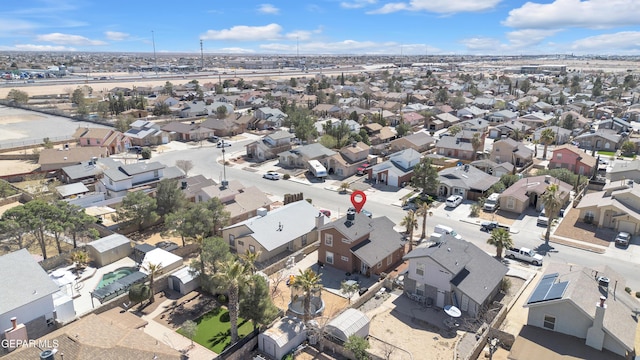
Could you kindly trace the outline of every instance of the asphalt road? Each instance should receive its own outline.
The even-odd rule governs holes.
[[[247,166],[235,165],[226,167],[226,179],[231,180],[238,180],[246,186],[256,186],[268,194],[282,197],[286,193],[294,193],[303,192],[305,197],[313,199],[313,204],[319,208],[331,210],[334,218],[343,214],[350,205],[350,196],[327,190],[323,184],[305,184],[284,180],[274,181],[263,179],[262,176],[265,170],[251,171],[246,170]],[[597,265],[607,264],[626,279],[626,286],[630,286],[635,291],[640,291],[640,279],[637,275],[639,266],[634,256],[633,245],[628,249],[609,248],[605,254],[599,254],[554,243],[552,251],[544,253],[546,263],[553,262],[570,263],[589,267]],[[169,166],[175,165],[175,161],[181,159],[191,159],[195,167],[188,174],[193,175],[200,174],[218,181],[222,179],[223,167],[217,160],[223,155],[220,149],[209,143],[203,143],[202,147],[193,148],[177,151],[170,151],[154,155],[153,159]],[[490,253],[495,253],[495,248],[485,243],[490,235],[479,230],[479,226],[461,221],[468,213],[469,204],[463,204],[460,208],[450,211],[441,206],[435,209],[432,217],[427,218],[427,234],[431,233],[434,225],[441,224],[452,227],[464,238]],[[390,205],[388,193],[385,197],[368,196],[365,208],[377,216],[386,216],[398,225],[406,214],[402,207]],[[545,229],[536,226],[534,217],[523,223],[521,228],[513,237],[516,246],[537,249],[543,242],[539,236]],[[226,155],[236,157],[244,153],[244,147],[250,140],[234,142],[231,147],[225,148]],[[421,231],[421,220],[417,231]],[[515,262],[524,267],[529,265]],[[623,287],[618,291],[624,291]]]

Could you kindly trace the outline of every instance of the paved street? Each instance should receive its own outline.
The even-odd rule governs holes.
[[[333,218],[342,216],[351,205],[349,196],[331,190],[331,182],[310,184],[289,180],[270,181],[262,178],[267,169],[273,169],[273,162],[260,167],[250,167],[249,163],[239,165],[235,164],[226,167],[226,176],[228,180],[237,179],[247,186],[256,186],[269,194],[280,197],[287,193],[303,192],[305,197],[313,199],[313,204],[319,208],[331,210]],[[603,255],[559,244],[551,244],[556,249],[545,254],[545,262],[554,261],[589,266],[607,264],[623,276],[634,291],[640,290],[640,280],[637,276],[637,257],[640,253],[639,245],[633,244],[627,249],[620,249],[610,246]],[[223,176],[223,167],[219,161],[222,155],[222,151],[213,144],[204,141],[201,145],[192,146],[180,151],[166,150],[162,153],[155,153],[152,159],[171,166],[179,159],[189,159],[193,161],[194,167],[188,175],[202,174],[219,182]],[[489,253],[494,254],[496,249],[485,243],[490,235],[480,231],[478,225],[467,222],[470,209],[470,203],[464,203],[454,210],[448,210],[441,206],[434,210],[434,215],[427,220],[429,234],[437,223],[452,227],[465,239],[472,242]],[[379,189],[370,189],[365,192],[368,196],[365,208],[376,216],[386,216],[397,224],[401,222],[406,213],[400,206],[400,194]],[[516,245],[535,249],[544,242],[539,238],[545,229],[536,225],[535,216],[526,216],[521,220],[517,220],[512,227],[517,233],[512,234]],[[225,159],[236,158],[245,154],[245,147],[251,140],[232,141],[232,146],[225,149]]]

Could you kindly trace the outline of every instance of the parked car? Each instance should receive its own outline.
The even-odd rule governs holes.
[[[463,200],[462,196],[458,195],[451,195],[446,199],[445,204],[446,207],[455,208],[461,204]]]
[[[500,224],[496,221],[485,221],[481,223],[481,229],[479,230],[483,231],[490,232],[497,228],[501,228],[506,230],[509,231],[509,226]]]
[[[361,176],[366,174],[368,170],[371,166],[369,163],[365,163],[358,167],[357,170],[357,175]]]
[[[457,234],[452,228],[444,225],[436,225],[434,228],[434,233],[436,233],[446,235],[450,235],[454,237],[459,240],[462,239],[461,235]]]
[[[223,140],[222,140],[218,142],[217,145],[218,148],[228,147],[232,146],[232,144],[228,142],[226,142]]]
[[[615,244],[616,246],[627,247],[630,243],[631,238],[631,234],[627,232],[619,232],[616,237],[615,240]]]
[[[546,215],[544,208],[543,207],[537,219],[537,225],[539,226],[543,226],[545,227],[549,225],[549,219]]]
[[[218,136],[212,136],[207,139],[207,141],[208,141],[212,143],[218,143],[220,139],[219,138]]]
[[[331,212],[330,210],[322,209],[321,208],[320,213],[321,213],[325,215],[325,216],[330,218],[331,216]]]
[[[133,146],[129,148],[129,151],[139,154],[141,153],[143,148],[140,146]]]
[[[279,180],[280,178],[280,174],[274,171],[268,171],[267,173],[263,175],[263,178],[271,180]]]
[[[543,257],[532,250],[527,248],[521,247],[523,248],[512,248],[506,249],[505,254],[506,257],[512,259],[516,259],[528,262],[535,266],[542,265],[543,261]]]

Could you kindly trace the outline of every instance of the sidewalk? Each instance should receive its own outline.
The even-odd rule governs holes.
[[[173,300],[169,299],[166,299],[152,312],[141,317],[142,319],[147,321],[148,323],[144,328],[144,332],[170,347],[179,351],[185,350],[185,354],[191,359],[211,359],[216,358],[217,354],[197,343],[193,342],[193,347],[191,347],[191,340],[181,335],[175,331],[160,324],[154,320],[158,316],[172,304]]]

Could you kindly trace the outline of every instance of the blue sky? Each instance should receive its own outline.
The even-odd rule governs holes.
[[[157,52],[198,52],[201,38],[205,53],[258,54],[406,54],[504,55],[535,54],[569,54],[640,55],[640,0],[399,0],[395,1],[367,0],[209,1],[194,0],[181,2],[120,0],[101,1],[89,0],[27,0],[4,2],[0,14],[0,50],[130,52],[153,52],[152,31]]]

